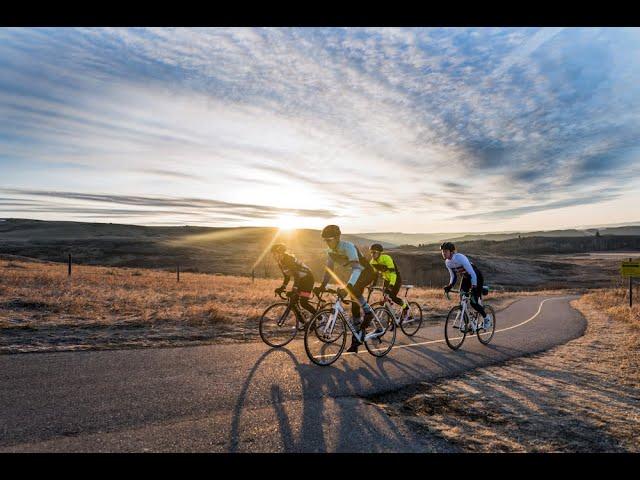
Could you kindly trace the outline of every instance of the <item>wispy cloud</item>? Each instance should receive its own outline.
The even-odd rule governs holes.
[[[640,32],[636,29],[564,28],[322,28],[70,29],[66,28],[10,29],[0,30],[0,161],[4,185],[21,191],[68,192],[55,198],[69,202],[105,202],[180,212],[206,209],[221,218],[268,221],[273,215],[292,214],[338,219],[345,218],[361,228],[402,229],[414,222],[399,215],[403,212],[424,216],[425,221],[452,218],[446,209],[452,206],[490,218],[516,217],[539,211],[585,204],[569,200],[587,198],[589,192],[620,186],[636,192],[639,178],[640,126]],[[63,168],[42,168],[42,175],[32,175],[35,165],[75,165],[72,176]],[[176,183],[194,197],[171,191]],[[595,196],[589,204],[609,199]],[[80,192],[109,192],[101,196]]]

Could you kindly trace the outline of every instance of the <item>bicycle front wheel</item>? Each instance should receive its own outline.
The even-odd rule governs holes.
[[[485,310],[487,314],[491,315],[492,320],[491,325],[488,330],[483,328],[478,330],[477,335],[478,339],[481,343],[485,345],[489,344],[495,333],[496,317],[494,309],[489,305],[484,305]],[[479,320],[482,321],[482,319]]]
[[[375,316],[368,329],[368,335],[376,335],[369,338],[365,338],[364,344],[369,353],[377,357],[382,357],[388,354],[395,342],[397,330],[396,328],[391,328],[394,324],[393,314],[385,307],[378,307],[373,309]]]
[[[280,302],[269,306],[261,316],[259,324],[259,332],[262,339],[267,345],[277,348],[284,346],[293,340],[297,332],[297,319],[295,314],[287,302]]]
[[[310,360],[314,363],[321,366],[326,366],[331,364],[337,360],[345,349],[348,328],[347,323],[344,317],[341,313],[334,314],[333,309],[322,309],[308,323],[305,331],[304,342],[306,352]]]
[[[422,324],[423,320],[423,316],[422,309],[417,302],[409,302],[409,313],[408,317],[400,322],[400,326],[404,334],[410,337],[416,334],[420,328]]]
[[[457,350],[463,343],[465,339],[467,326],[462,315],[462,310],[460,306],[454,306],[449,312],[445,324],[445,339],[448,346],[453,350]]]

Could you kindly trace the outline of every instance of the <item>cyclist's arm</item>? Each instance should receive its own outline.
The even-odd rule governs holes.
[[[347,283],[353,286],[356,283],[360,276],[363,270],[363,268],[359,261],[351,261],[350,264],[352,269],[351,274]]]
[[[325,271],[321,284],[320,288],[322,289],[326,288],[327,283],[328,284],[331,277],[329,273],[329,270],[333,270],[334,266],[334,262],[333,258],[329,256],[326,264]]]
[[[449,270],[450,276],[449,286],[453,287],[455,284],[457,280],[457,276],[455,272],[452,268],[447,265],[446,264],[446,268]]]

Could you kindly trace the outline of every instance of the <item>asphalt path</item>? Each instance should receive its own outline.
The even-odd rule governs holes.
[[[547,349],[583,335],[587,321],[568,303],[575,297],[526,296],[497,313],[496,333],[489,347],[480,344],[475,337],[468,337],[459,351],[451,351],[443,340],[443,323],[425,325],[413,339],[398,331],[395,348],[384,358],[372,357],[362,346],[358,354],[345,354],[329,367],[317,367],[307,358],[301,336],[282,349],[271,349],[261,342],[172,348],[0,355],[0,452],[152,452],[161,451],[254,452],[455,451],[441,439],[416,434],[401,418],[390,416],[366,397],[399,389],[404,386],[445,377],[452,377],[467,371]]]

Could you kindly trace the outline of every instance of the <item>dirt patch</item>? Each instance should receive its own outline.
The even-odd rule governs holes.
[[[441,437],[462,451],[481,452],[640,452],[640,352],[637,328],[632,324],[614,320],[584,298],[572,304],[587,317],[589,324],[584,336],[540,354],[509,361],[502,365],[478,369],[456,378],[418,385],[373,400],[385,408],[390,415],[402,416],[416,430]]]

